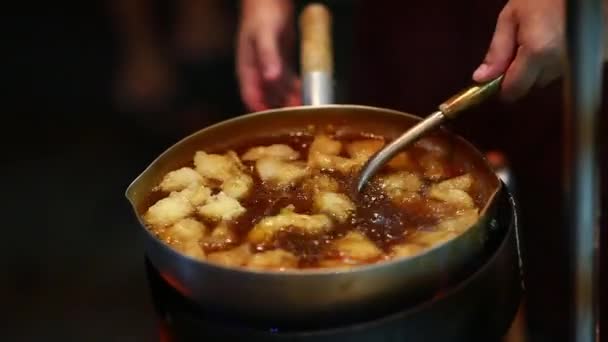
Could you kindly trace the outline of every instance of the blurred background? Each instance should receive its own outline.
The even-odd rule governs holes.
[[[180,1],[108,0],[100,2],[20,4],[6,11],[5,52],[2,128],[3,155],[0,171],[4,195],[1,203],[4,229],[1,257],[0,305],[5,316],[0,334],[3,341],[74,340],[79,341],[155,341],[159,335],[145,279],[142,245],[123,190],[162,151],[186,135],[212,123],[248,112],[241,103],[234,71],[234,43],[238,20],[238,1],[217,0],[184,0]],[[339,102],[384,106],[422,115],[432,112],[437,104],[470,82],[472,72],[485,54],[503,0],[431,1],[357,1],[325,1],[333,11]],[[507,155],[516,177],[521,208],[527,291],[526,310],[528,332],[533,341],[563,341],[571,318],[568,254],[569,237],[561,216],[561,173],[562,91],[560,81],[514,104],[489,103],[455,123],[452,128],[484,150],[499,150]],[[604,138],[602,156],[604,175],[607,157]],[[608,119],[603,109],[603,128]],[[606,182],[602,184],[606,200]]]

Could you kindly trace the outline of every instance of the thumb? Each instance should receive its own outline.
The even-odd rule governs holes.
[[[265,31],[258,34],[257,45],[258,62],[261,69],[261,73],[264,79],[269,80],[276,80],[280,77],[282,65],[281,64],[281,60],[279,48],[279,42],[278,35],[271,31]]]
[[[516,48],[516,31],[517,27],[513,16],[509,10],[503,9],[497,21],[495,31],[489,49],[483,62],[475,71],[472,78],[477,82],[484,82],[496,77],[505,72],[514,57]]]

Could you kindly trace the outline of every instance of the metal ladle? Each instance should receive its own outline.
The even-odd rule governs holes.
[[[484,101],[498,92],[504,75],[502,75],[494,79],[485,83],[473,85],[463,90],[446,101],[439,106],[439,110],[433,113],[376,153],[364,166],[361,171],[357,183],[357,191],[361,192],[369,180],[382,166],[388,162],[398,153],[405,148],[413,143],[425,134],[441,125],[447,119],[453,119],[463,112]]]

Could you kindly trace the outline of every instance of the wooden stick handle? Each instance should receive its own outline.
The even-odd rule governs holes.
[[[307,6],[302,12],[299,20],[301,35],[301,54],[300,58],[301,66],[301,72],[304,74],[314,72],[325,72],[331,75],[333,71],[333,54],[331,38],[332,34],[331,30],[332,20],[329,10],[323,5],[315,3]]]

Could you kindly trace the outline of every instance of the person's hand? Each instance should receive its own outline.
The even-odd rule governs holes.
[[[295,29],[293,3],[289,0],[243,0],[237,47],[237,74],[239,78],[241,97],[250,110],[257,111],[278,107],[300,105],[300,81],[289,62],[294,51]]]
[[[478,82],[484,82],[505,73],[501,91],[501,97],[510,102],[523,96],[534,86],[544,86],[561,76],[563,68],[563,58],[565,54],[565,17],[563,0],[509,0],[499,16],[492,41],[484,61],[473,74],[473,79]]]

